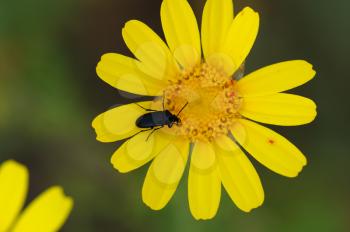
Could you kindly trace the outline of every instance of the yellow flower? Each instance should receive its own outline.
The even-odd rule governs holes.
[[[233,17],[233,0],[208,0],[204,8],[201,29],[201,38],[194,13],[186,0],[164,0],[161,7],[161,19],[167,45],[148,26],[137,20],[128,21],[122,31],[124,40],[136,59],[113,53],[104,54],[96,68],[98,76],[104,81],[118,89],[140,95],[155,96],[154,100],[120,106],[109,110],[95,118],[92,124],[97,134],[97,139],[102,142],[111,142],[129,138],[113,155],[111,161],[114,167],[123,173],[133,170],[152,160],[142,188],[142,198],[144,203],[154,210],[162,209],[172,197],[183,174],[189,155],[191,159],[188,180],[188,194],[190,210],[195,219],[209,219],[215,216],[219,205],[222,184],[237,207],[246,212],[261,205],[264,199],[264,192],[258,175],[240,146],[270,170],[287,177],[296,177],[306,163],[306,158],[294,145],[282,136],[271,130],[252,121],[276,125],[291,126],[305,124],[313,121],[316,115],[316,105],[312,100],[299,96],[282,92],[304,84],[316,75],[310,64],[301,60],[287,61],[271,65],[251,73],[242,78],[233,78],[242,74],[245,60],[254,43],[259,28],[259,15],[247,6],[237,16]],[[176,123],[170,128],[166,126],[151,132],[144,132],[134,124],[138,118],[147,112],[141,107],[163,111],[162,102],[164,102],[164,108],[180,119],[181,123]],[[178,113],[186,105],[183,111]]]
[[[14,161],[10,160],[0,165],[0,232],[53,232],[58,231],[65,221],[69,214],[73,206],[73,202],[71,198],[65,196],[61,187],[55,186],[48,189],[39,196],[19,215],[19,213],[23,206],[27,194],[28,182],[28,171],[26,167]]]

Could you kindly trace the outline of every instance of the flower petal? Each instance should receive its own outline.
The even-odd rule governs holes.
[[[307,162],[305,157],[298,148],[297,148],[284,137],[269,129],[253,122],[244,119],[240,119],[235,124],[231,130],[232,133],[235,138],[243,147],[249,153],[257,160],[271,170],[281,175],[289,177],[294,177],[298,175]]]
[[[142,196],[143,202],[153,210],[159,210],[163,208],[169,201],[174,193],[181,178],[187,161],[189,149],[189,142],[185,140],[179,139],[174,141],[173,141],[162,150],[156,157],[150,166],[145,179],[142,190]]]
[[[243,98],[243,103],[239,111],[242,115],[255,121],[277,125],[290,126],[300,125],[308,123],[314,120],[317,114],[316,110],[316,106],[314,102],[307,98],[296,95],[281,93],[272,95],[255,97],[247,97]]]
[[[221,52],[222,48],[221,47],[224,42],[227,33],[233,20],[233,0],[208,0],[205,5],[203,12],[201,32],[202,41],[202,45],[204,56],[207,60],[211,55]]]
[[[178,71],[177,65],[173,57],[165,43],[162,40],[155,32],[142,22],[135,20],[131,20],[125,24],[122,32],[124,40],[128,47],[131,51],[141,62],[137,63],[140,70],[152,77],[156,79],[166,81],[170,79],[174,79]]]
[[[124,143],[113,155],[111,159],[111,163],[113,164],[114,168],[118,170],[119,172],[124,173],[134,170],[142,166],[151,160],[170,143],[172,138],[167,134],[157,131],[148,138],[150,132],[144,132],[137,135],[133,137]]]
[[[186,68],[190,68],[199,63],[201,58],[200,36],[199,32],[196,18],[190,6],[186,0],[163,0],[161,8],[161,18],[163,29],[167,43],[176,60],[177,60],[182,67]]]
[[[217,166],[216,154],[212,145],[208,143],[197,142],[194,146],[193,152],[192,153],[191,162],[188,180],[188,190],[189,204],[191,212],[194,218],[198,220],[201,219],[210,219],[214,217],[218,209],[220,200],[221,192],[221,183]]]
[[[120,106],[109,110],[99,115],[93,120],[92,125],[97,135],[97,140],[103,142],[112,142],[130,137],[140,131],[141,129],[137,127],[135,123],[138,117],[145,113],[144,109],[137,105],[138,104],[146,108],[149,108],[152,102],[148,101],[146,102],[140,102],[136,104],[133,103],[125,105]]]
[[[97,75],[104,81],[117,89],[139,95],[156,96],[162,93],[163,83],[156,79],[151,77],[140,70],[139,67],[141,66],[140,62],[136,60],[119,54],[113,53],[107,53],[102,56],[101,59],[96,68]]]
[[[305,61],[301,60],[292,60],[271,65],[260,69],[250,74],[239,80],[236,86],[238,91],[241,95],[245,97],[270,95],[276,93],[285,91],[294,88],[303,84],[309,81],[315,76],[316,72],[312,69],[312,65]]]
[[[250,8],[246,7],[235,17],[231,25],[227,34],[225,43],[224,44],[223,51],[228,54],[231,58],[234,66],[235,67],[234,71],[238,69],[244,61],[248,55],[255,41],[258,32],[259,26],[259,15]]]
[[[246,212],[248,212],[255,208],[259,207],[264,202],[264,192],[258,175],[254,167],[246,156],[237,145],[237,144],[227,137],[225,136],[216,140],[216,149],[222,183],[231,198],[238,208]]]
[[[6,232],[13,223],[19,212],[23,206],[26,197],[28,186],[28,171],[26,167],[12,160],[8,160],[0,166],[0,232]]]
[[[56,186],[50,188],[43,193],[34,200],[25,210],[22,214],[14,227],[13,232],[30,232],[34,231],[39,232],[49,232],[58,231],[64,223],[69,215],[71,211],[73,204],[73,200],[69,197],[65,196],[61,187]]]

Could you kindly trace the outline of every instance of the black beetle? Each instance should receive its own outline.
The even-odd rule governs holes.
[[[145,110],[151,112],[142,115],[137,119],[135,123],[138,128],[140,128],[145,129],[140,131],[136,134],[134,136],[140,133],[145,131],[154,130],[148,135],[147,139],[150,137],[153,132],[164,127],[164,126],[168,126],[170,129],[174,124],[178,124],[177,125],[182,122],[178,116],[182,111],[188,104],[188,102],[186,103],[176,115],[172,114],[169,110],[164,110],[164,97],[163,99],[163,111],[158,111],[150,109],[147,109],[136,103],[135,104],[139,106],[141,108]]]

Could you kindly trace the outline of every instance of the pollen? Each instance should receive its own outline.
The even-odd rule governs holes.
[[[219,136],[228,134],[230,128],[239,116],[238,111],[241,104],[241,101],[234,89],[235,83],[231,76],[226,75],[224,71],[217,67],[206,63],[202,63],[189,70],[183,70],[178,76],[176,80],[170,82],[164,93],[164,100],[165,108],[175,115],[183,108],[186,103],[189,103],[178,116],[182,122],[167,130],[170,130],[178,135],[186,137],[193,142],[200,141],[212,141]]]

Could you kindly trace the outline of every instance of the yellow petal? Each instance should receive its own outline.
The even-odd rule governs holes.
[[[164,148],[156,157],[150,166],[145,179],[142,190],[142,196],[143,202],[153,210],[159,210],[163,208],[169,201],[174,193],[181,178],[187,161],[189,149],[189,142],[185,140],[178,139],[178,140],[173,141]]]
[[[201,56],[200,37],[197,23],[196,18],[190,6],[186,0],[163,0],[161,8],[161,18],[164,34],[169,47],[175,58],[183,68],[190,68],[200,62]]]
[[[255,121],[277,125],[290,126],[300,125],[308,123],[314,120],[317,114],[316,110],[316,106],[314,102],[307,98],[295,95],[289,94],[279,93],[277,94],[264,96],[254,97],[247,97],[243,98],[243,103],[239,111],[242,115]]]
[[[201,36],[202,38],[202,45],[204,56],[207,59],[212,55],[216,53],[220,53],[222,49],[221,46],[223,45],[226,35],[231,24],[233,20],[233,0],[208,0],[206,3],[203,11]]]
[[[209,169],[214,166],[215,162],[216,164],[216,159],[215,152],[211,144],[202,142],[197,142],[194,147],[193,150],[191,160],[191,164],[195,167],[200,170],[205,170]]]
[[[231,25],[227,34],[225,44],[224,42],[223,52],[227,53],[231,58],[233,63],[236,71],[240,67],[248,55],[255,41],[258,32],[259,26],[259,15],[250,8],[246,7],[235,17]]]
[[[166,45],[162,40],[155,32],[142,22],[136,20],[132,20],[127,22],[122,32],[124,40],[131,51],[141,62],[139,63],[138,68],[150,76],[156,79],[166,81],[170,79],[174,79],[177,73],[178,73],[178,69],[171,53]]]
[[[243,147],[249,153],[257,160],[271,170],[279,174],[289,177],[296,177],[298,174],[306,164],[306,158],[301,152],[301,151],[285,138],[273,131],[267,128],[250,121],[241,119],[236,122],[231,131],[235,138]]]
[[[239,80],[236,87],[238,91],[241,95],[246,97],[251,96],[259,96],[268,95],[276,93],[281,92],[294,88],[303,84],[307,82],[312,79],[315,75],[315,71],[312,69],[312,65],[305,61],[301,60],[292,60],[271,65],[258,70],[250,74]]]
[[[130,104],[124,105],[109,110],[99,115],[93,120],[92,125],[97,135],[96,139],[102,142],[112,142],[124,139],[134,135],[142,129],[137,127],[135,123],[138,118],[142,115],[146,113],[141,107],[133,103]],[[146,108],[149,108],[151,104],[151,100],[147,102],[141,102],[136,103]]]
[[[246,156],[236,144],[229,138],[225,136],[216,140],[216,149],[221,177],[223,185],[231,198],[238,208],[246,212],[248,212],[255,208],[259,207],[264,202],[264,192],[258,175],[254,167]],[[225,144],[225,146],[221,145]]]
[[[133,59],[119,54],[113,53],[109,53],[103,55],[101,59],[96,68],[97,75],[104,81],[117,89],[139,95],[156,96],[162,93],[163,83],[156,79],[151,77],[143,72],[139,69],[140,65],[139,61]]]
[[[13,223],[19,212],[23,206],[27,192],[28,186],[28,171],[26,167],[14,161],[10,160],[3,163],[0,167],[0,232],[6,232]]]
[[[61,187],[52,187],[47,190],[35,199],[25,210],[22,214],[14,227],[13,232],[54,232],[59,230],[66,220],[70,213],[73,205],[73,200],[70,198],[65,196]]]
[[[113,165],[119,172],[124,173],[134,170],[142,166],[148,162],[152,159],[171,142],[172,137],[159,131],[155,132],[148,138],[149,134],[153,132],[150,131],[148,132],[143,132],[135,136],[124,143],[113,155],[111,159],[111,162]]]
[[[213,218],[215,216],[218,209],[220,200],[221,192],[221,183],[217,166],[216,154],[212,145],[208,143],[197,142],[194,146],[192,154],[190,167],[188,181],[188,193],[190,210],[194,218],[198,220],[203,218],[204,220]]]

